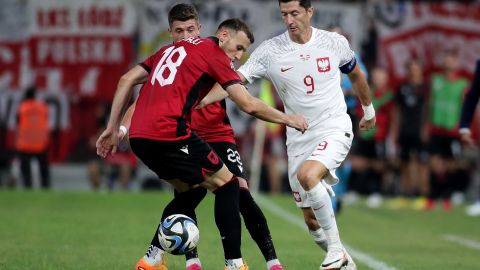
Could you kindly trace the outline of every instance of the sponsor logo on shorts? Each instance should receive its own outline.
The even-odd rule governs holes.
[[[186,145],[182,147],[181,146],[180,150],[185,153],[188,154],[189,154],[188,145]]]
[[[315,211],[319,210],[325,206],[325,204],[317,208],[313,208],[314,212]]]

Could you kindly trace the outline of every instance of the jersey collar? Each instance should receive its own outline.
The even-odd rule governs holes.
[[[285,33],[290,44],[292,44],[294,46],[300,47],[309,46],[309,45],[314,43],[315,38],[314,38],[316,34],[317,30],[316,28],[312,27],[312,33],[310,38],[307,42],[303,44],[297,43],[291,40],[290,36],[289,35],[287,30]]]

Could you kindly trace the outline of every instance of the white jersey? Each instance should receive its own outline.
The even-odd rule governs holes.
[[[342,131],[352,133],[352,121],[346,112],[347,108],[344,100],[344,96],[340,85],[341,69],[345,72],[350,72],[355,66],[355,57],[345,37],[336,33],[312,28],[312,37],[307,43],[303,44],[296,43],[291,40],[287,32],[263,42],[252,54],[245,64],[237,70],[250,82],[262,77],[269,79],[274,85],[284,104],[285,112],[289,114],[301,114],[305,116],[309,124],[309,129],[303,134],[292,128],[287,128],[287,151],[289,155],[298,155],[310,150],[312,143],[321,134]]]

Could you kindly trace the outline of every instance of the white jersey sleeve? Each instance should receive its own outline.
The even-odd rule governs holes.
[[[356,61],[355,58],[355,54],[353,50],[351,49],[347,40],[344,36],[336,33],[333,34],[335,35],[334,40],[335,44],[333,48],[334,48],[336,54],[337,54],[339,61],[339,67],[342,67],[348,64],[352,64],[351,69],[346,69],[349,71],[347,72],[343,70],[341,71],[347,74],[355,65]]]
[[[269,66],[270,58],[268,47],[269,47],[269,40],[266,40],[259,45],[253,52],[250,56],[246,63],[241,66],[238,70],[245,78],[249,83],[251,83],[258,78],[267,77],[267,71]]]

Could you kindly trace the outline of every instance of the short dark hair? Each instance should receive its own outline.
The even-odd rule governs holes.
[[[310,8],[312,5],[310,0],[279,0],[279,6],[282,3],[286,3],[294,1],[298,1],[300,6],[301,6],[306,9]]]
[[[254,36],[247,24],[242,20],[238,18],[231,18],[233,19],[228,19],[224,21],[218,26],[217,33],[224,29],[224,28],[232,30],[236,32],[242,31],[246,34],[251,44],[255,43],[254,42]]]
[[[197,21],[199,20],[198,13],[194,6],[189,4],[183,3],[181,3],[176,5],[171,8],[168,14],[168,21],[170,26],[175,21],[180,21],[184,22],[188,20],[194,19]]]

